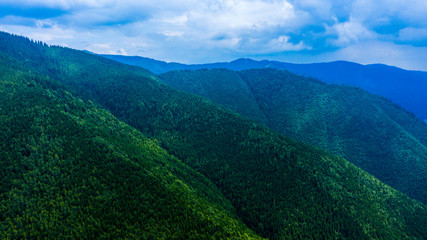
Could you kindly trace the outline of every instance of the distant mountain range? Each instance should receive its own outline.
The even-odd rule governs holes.
[[[154,73],[158,74],[174,70],[185,70],[208,69],[223,68],[237,71],[258,68],[272,68],[282,70],[287,70],[299,75],[315,78],[327,83],[340,84],[359,87],[371,93],[380,95],[389,99],[427,122],[427,72],[417,71],[410,71],[381,64],[363,65],[351,62],[340,61],[327,63],[299,64],[295,64],[275,61],[257,61],[250,59],[238,59],[234,61],[217,63],[188,65],[177,63],[168,63],[147,58],[115,55],[102,55],[102,56],[127,64],[139,66],[147,69]]]

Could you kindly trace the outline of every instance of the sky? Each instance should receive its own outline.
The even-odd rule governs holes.
[[[53,45],[58,45],[105,54],[136,55],[166,61],[193,63],[223,62],[245,57],[259,60],[264,59],[298,63],[321,62],[344,60],[365,64],[380,63],[396,66],[407,69],[427,71],[427,0],[218,0],[55,0],[0,0],[0,30],[24,36]]]

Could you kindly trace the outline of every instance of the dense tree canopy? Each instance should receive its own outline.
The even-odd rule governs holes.
[[[152,238],[179,239],[258,238],[253,232],[271,239],[373,239],[422,239],[427,236],[426,229],[427,211],[424,205],[391,188],[347,161],[317,148],[285,137],[202,98],[174,90],[158,81],[156,77],[147,71],[113,62],[91,54],[60,47],[49,47],[23,38],[0,33],[0,52],[2,71],[2,91],[12,94],[2,94],[1,117],[2,139],[2,177],[7,180],[2,183],[0,199],[1,217],[0,233],[9,238],[62,236],[76,238]]]
[[[224,106],[265,125],[272,129],[291,137],[320,147],[345,158],[393,187],[422,202],[427,203],[427,125],[413,115],[387,100],[353,87],[329,85],[313,79],[300,77],[288,72],[270,69],[260,69],[237,72],[223,69],[213,70],[181,71],[170,72],[160,75],[163,82],[178,89],[204,96]]]
[[[43,88],[40,83],[47,80],[34,75],[2,68],[0,72],[1,76],[0,95],[1,106],[0,111],[0,154],[1,158],[0,207],[0,238],[5,239],[41,238],[58,239],[72,238],[77,239],[116,238],[139,239],[218,239],[222,238],[249,239],[259,238],[240,221],[230,203],[210,181],[169,154],[159,146],[157,141],[145,138],[142,134],[115,118],[108,112],[89,102],[85,102],[64,91],[55,91],[49,88]]]

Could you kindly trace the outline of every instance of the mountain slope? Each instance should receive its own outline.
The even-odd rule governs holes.
[[[371,93],[383,96],[413,113],[418,117],[422,119],[427,119],[427,108],[425,104],[427,101],[427,94],[424,93],[427,91],[427,72],[417,71],[410,71],[380,64],[364,65],[349,62],[339,61],[338,62],[309,64],[283,64],[283,67],[277,69],[285,69],[300,75],[317,78],[324,82],[359,87]]]
[[[296,74],[319,79],[324,82],[359,87],[371,93],[383,96],[413,113],[419,118],[427,120],[427,107],[424,106],[427,101],[427,72],[405,70],[394,67],[379,64],[365,65],[349,62],[341,61],[326,63],[300,64],[296,64],[274,61],[257,61],[250,59],[238,59],[234,61],[217,63],[188,65],[176,63],[167,63],[151,59],[139,57],[131,57],[115,55],[103,55],[103,56],[120,62],[145,68],[157,74],[164,73],[168,71],[177,70],[216,69],[221,69],[223,68],[237,71],[258,68],[272,68],[282,70],[287,70]]]
[[[74,94],[93,101],[109,110],[113,114],[136,128],[148,136],[155,137],[163,148],[205,176],[217,186],[225,197],[230,201],[237,214],[248,227],[265,237],[273,239],[305,239],[309,238],[350,239],[370,239],[374,238],[397,239],[425,238],[427,234],[424,227],[427,219],[427,211],[424,205],[387,186],[345,160],[313,147],[290,139],[275,133],[262,126],[220,107],[205,99],[177,91],[160,83],[155,76],[141,69],[120,64],[96,56],[65,48],[40,46],[24,39],[2,34],[1,51],[24,68],[48,76],[44,84],[50,88],[66,89]]]
[[[427,202],[427,126],[422,121],[390,102],[359,89],[344,86],[328,85],[316,80],[300,77],[288,72],[270,69],[263,69],[235,72],[228,70],[213,70],[179,71],[166,73],[159,76],[162,81],[175,88],[207,97],[220,104],[252,119],[258,121],[279,132],[291,137],[323,148],[343,157],[397,189],[420,201]],[[259,109],[266,118],[260,121],[252,114],[248,114],[248,105],[253,109]],[[239,98],[243,94],[253,95],[255,99]],[[242,82],[248,84],[239,91],[236,87],[236,82],[243,86]],[[250,94],[245,89],[250,88]]]
[[[198,94],[210,99],[215,102],[227,108],[239,113],[267,126],[267,119],[264,113],[260,109],[256,99],[252,91],[244,80],[236,72],[219,69],[211,69],[213,70],[191,71],[186,71],[178,73],[172,72],[163,75],[159,75],[160,79],[167,84],[177,89],[183,90],[187,92]]]
[[[36,239],[40,238],[57,239],[138,239],[210,239],[214,238],[255,239],[259,238],[254,233],[241,223],[230,203],[210,181],[170,155],[158,145],[157,141],[150,140],[134,129],[124,124],[107,112],[94,105],[73,97],[68,93],[43,87],[40,83],[45,83],[47,79],[31,74],[5,68],[5,62],[1,60],[0,75],[0,137],[0,175],[2,180],[0,184],[0,239]]]

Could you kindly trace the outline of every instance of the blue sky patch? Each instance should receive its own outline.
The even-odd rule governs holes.
[[[4,6],[0,5],[0,17],[11,16],[23,17],[27,18],[42,19],[54,18],[63,15],[67,13],[66,11],[59,9],[51,8],[37,7],[33,7],[27,8],[29,7],[9,6]]]

